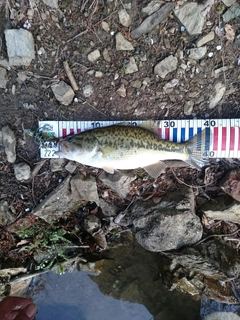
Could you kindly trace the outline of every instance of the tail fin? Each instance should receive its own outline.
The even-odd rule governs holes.
[[[197,169],[201,169],[201,168],[209,163],[209,156],[208,151],[212,141],[212,135],[211,130],[210,128],[206,128],[200,132],[192,138],[186,142],[189,155],[189,157],[185,162],[197,168]]]

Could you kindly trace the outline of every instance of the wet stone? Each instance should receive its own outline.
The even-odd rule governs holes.
[[[14,173],[17,180],[20,181],[29,180],[31,177],[31,169],[29,165],[25,163],[21,162],[22,163],[15,164],[14,167]]]

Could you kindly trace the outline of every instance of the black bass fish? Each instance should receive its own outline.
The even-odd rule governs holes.
[[[135,169],[141,167],[145,169],[152,177],[158,177],[163,171],[166,166],[162,161],[165,160],[182,160],[189,164],[199,168],[206,164],[206,160],[202,156],[204,152],[201,141],[205,138],[206,130],[204,130],[189,140],[183,143],[176,143],[160,139],[157,134],[158,125],[152,121],[148,121],[139,126],[135,126],[120,124],[92,129],[66,138],[59,141],[60,151],[56,152],[55,154],[70,160],[73,160],[85,165],[101,168],[110,173],[114,173],[114,170],[122,170]]]

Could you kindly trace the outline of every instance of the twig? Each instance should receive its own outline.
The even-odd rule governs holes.
[[[64,61],[63,63],[65,71],[66,71],[68,77],[72,87],[74,91],[75,91],[79,90],[79,86],[78,86],[74,77],[67,61]]]
[[[81,36],[87,33],[88,31],[89,30],[85,30],[81,32],[72,38],[66,41],[66,43],[70,42],[70,41],[74,40],[80,36]]]
[[[205,238],[199,241],[196,245],[196,246],[200,244],[206,240],[213,237],[223,237],[221,236],[225,237],[234,235],[240,231],[240,229],[238,229],[234,232],[229,234],[220,234],[218,235],[216,234],[208,236]]]

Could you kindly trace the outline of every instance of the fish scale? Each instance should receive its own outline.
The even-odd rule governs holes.
[[[161,139],[177,142],[183,142],[188,140],[198,133],[205,129],[206,133],[203,138],[200,136],[201,141],[198,145],[200,149],[199,150],[203,157],[214,158],[240,158],[240,119],[183,119],[179,120],[159,120],[158,134]],[[65,137],[72,134],[83,132],[87,130],[121,123],[123,121],[39,121],[39,127],[42,131],[47,131],[55,135],[55,137]],[[40,146],[40,152],[41,158],[58,158],[54,153],[59,150],[57,143],[47,141]],[[138,125],[145,121],[136,120],[138,121],[126,121],[130,125]],[[209,139],[211,135],[213,139]]]

